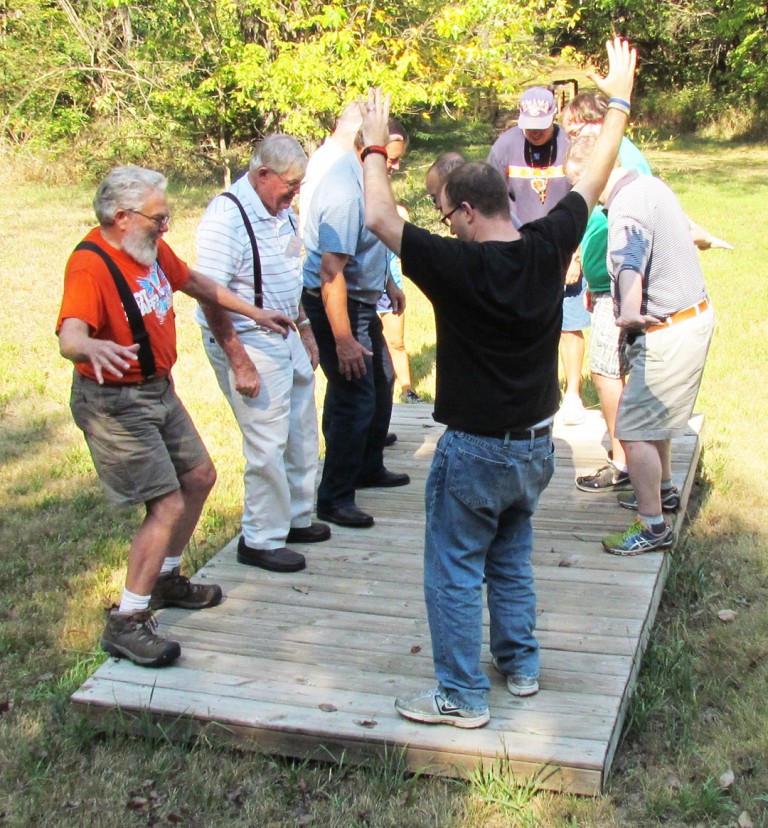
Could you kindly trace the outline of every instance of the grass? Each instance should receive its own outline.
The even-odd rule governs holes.
[[[204,826],[372,826],[456,828],[507,826],[732,826],[745,809],[755,825],[768,824],[768,734],[763,707],[768,666],[768,531],[765,524],[768,415],[763,379],[768,359],[763,228],[768,222],[768,148],[708,141],[647,145],[653,166],[674,186],[691,216],[736,246],[734,253],[712,251],[701,256],[719,318],[697,409],[706,415],[705,446],[687,538],[674,554],[668,584],[606,795],[594,800],[554,795],[516,782],[501,762],[466,783],[405,774],[398,753],[364,766],[312,763],[238,752],[216,744],[216,732],[132,722],[140,737],[96,727],[71,711],[66,698],[104,657],[95,649],[105,607],[118,597],[124,576],[126,542],[140,519],[140,512],[113,513],[102,498],[84,443],[68,412],[69,365],[59,357],[53,332],[66,256],[92,224],[92,187],[49,187],[7,183],[0,194],[0,283],[4,300],[0,362],[0,825],[122,826],[169,824]],[[196,569],[237,532],[242,492],[240,438],[201,349],[191,301],[177,297],[180,360],[175,371],[177,385],[216,463],[220,476],[186,556],[186,565]],[[416,141],[396,188],[418,224],[436,228],[435,215],[420,186],[431,159],[444,150],[463,146],[470,157],[483,158],[491,133],[481,124],[450,123],[437,129],[425,122],[413,130]],[[430,307],[416,290],[408,290],[407,336],[416,391],[430,400],[434,392],[434,334]],[[214,188],[173,191],[174,221],[169,241],[182,256],[194,260],[194,228]],[[727,769],[735,773],[734,786],[722,791],[718,780]],[[737,611],[736,620],[724,624],[716,614],[723,608]]]

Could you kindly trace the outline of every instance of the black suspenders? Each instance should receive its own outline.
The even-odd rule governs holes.
[[[221,196],[229,199],[235,204],[240,212],[243,222],[251,244],[253,256],[254,284],[254,305],[262,309],[263,307],[262,276],[260,258],[257,244],[254,232],[250,221],[243,206],[236,196],[229,192],[220,193]]]
[[[122,273],[111,257],[97,244],[88,241],[84,241],[76,246],[75,251],[85,250],[95,253],[103,260],[110,272],[115,283],[129,323],[134,343],[139,345],[138,362],[145,380],[151,379],[156,374],[156,367],[148,333],[137,303]]]

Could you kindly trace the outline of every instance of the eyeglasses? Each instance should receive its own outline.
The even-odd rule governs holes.
[[[125,212],[135,213],[147,219],[155,224],[159,230],[161,230],[168,227],[171,219],[171,215],[150,216],[138,210],[129,209]]]
[[[451,223],[451,218],[455,212],[456,212],[461,208],[462,204],[460,204],[457,206],[447,214],[443,214],[440,219],[441,223],[449,227]]]
[[[287,180],[279,173],[275,169],[269,168],[270,172],[277,176],[289,190],[295,191],[299,190],[304,183],[304,179],[298,180]]]

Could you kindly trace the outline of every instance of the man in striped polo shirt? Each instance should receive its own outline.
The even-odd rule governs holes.
[[[274,571],[291,572],[305,568],[305,557],[285,544],[324,541],[330,537],[330,526],[311,521],[318,459],[318,434],[314,395],[314,369],[318,363],[317,345],[301,302],[301,243],[297,233],[297,219],[290,205],[300,188],[308,159],[295,138],[275,133],[255,146],[248,170],[228,191],[212,200],[201,221],[197,236],[198,269],[239,295],[266,308],[281,310],[296,323],[285,339],[243,317],[202,303],[197,312],[204,345],[220,386],[233,411],[243,435],[245,494],[238,562]]]
[[[634,555],[670,548],[674,543],[673,531],[663,516],[663,503],[672,491],[671,438],[682,435],[693,410],[714,326],[714,318],[690,228],[690,222],[673,192],[659,179],[616,166],[601,197],[608,212],[608,266],[611,273],[616,323],[624,332],[631,371],[619,404],[615,432],[625,449],[634,492],[618,496],[622,506],[639,511],[637,520],[625,531],[607,536],[602,542],[606,552],[619,555]]]

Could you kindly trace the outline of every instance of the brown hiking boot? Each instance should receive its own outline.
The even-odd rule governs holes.
[[[169,664],[179,657],[182,648],[178,642],[165,639],[156,634],[157,622],[150,609],[126,613],[113,608],[110,612],[100,642],[103,650],[114,657],[124,657],[141,666],[157,667]]]
[[[215,606],[222,600],[222,592],[221,587],[215,584],[208,585],[194,584],[187,578],[180,575],[180,568],[176,567],[172,571],[159,575],[151,594],[150,607],[155,610],[165,607],[172,606],[188,609],[200,609]]]

